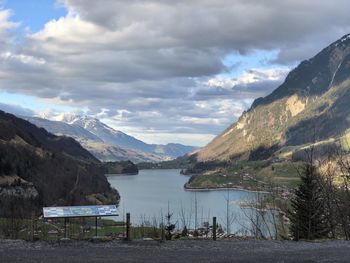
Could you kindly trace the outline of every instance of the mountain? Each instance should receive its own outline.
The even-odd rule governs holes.
[[[122,132],[116,130],[101,122],[97,119],[91,117],[68,113],[64,113],[56,117],[55,120],[61,121],[73,125],[77,125],[87,130],[101,139],[106,143],[110,145],[118,146],[125,149],[129,149],[136,150],[147,153],[151,153],[156,155],[160,155],[164,157],[176,158],[197,149],[197,147],[190,146],[186,146],[181,144],[170,143],[165,145],[157,144],[148,144]]]
[[[161,154],[175,158],[179,157],[191,152],[195,151],[198,148],[196,147],[191,146],[187,146],[180,144],[173,143],[169,143],[165,145],[154,145],[154,152],[158,154]]]
[[[94,156],[103,161],[107,161],[130,160],[134,162],[158,162],[176,158],[197,149],[196,147],[179,144],[171,143],[165,145],[151,144],[146,143],[122,132],[114,129],[103,123],[97,119],[91,117],[68,113],[57,115],[53,120],[49,120],[36,117],[25,117],[25,119],[40,127],[42,127],[51,132],[58,135],[65,135],[73,138],[80,142],[82,146],[91,152]]]
[[[7,209],[13,206],[24,211],[28,203],[37,208],[42,206],[63,205],[117,203],[119,199],[118,192],[111,188],[104,174],[104,170],[99,161],[76,141],[69,137],[53,135],[45,130],[13,115],[0,111],[0,205],[1,209],[0,214],[6,213]]]
[[[73,124],[69,124],[61,121],[54,121],[42,118],[36,117],[22,117],[25,119],[39,127],[41,127],[56,135],[62,135],[74,138],[75,139],[80,140],[100,142],[102,143],[104,141],[94,134],[90,132],[86,129],[78,125]]]
[[[93,141],[81,141],[81,145],[90,152],[97,158],[102,161],[106,162],[115,161],[125,161],[129,160],[136,163],[145,162],[159,162],[169,160],[170,157],[165,156],[151,153],[148,153],[136,150],[128,149],[121,148],[121,147]]]
[[[336,41],[312,58],[302,62],[288,74],[283,84],[266,97],[255,100],[250,109],[242,114],[238,121],[229,127],[206,146],[191,156],[200,162],[221,162],[233,160],[265,160],[271,158],[293,157],[297,150],[312,143],[320,144],[338,140],[349,132],[350,120],[350,34]]]
[[[91,117],[68,113],[64,113],[57,116],[55,120],[67,123],[71,125],[79,126],[83,128],[91,133],[95,135],[107,144],[121,147],[122,148],[139,150],[145,152],[152,152],[152,146],[145,143],[139,140],[120,131],[115,130],[112,128],[101,122],[97,119]]]
[[[140,162],[159,162],[169,159],[165,157],[155,154],[147,153],[130,149],[125,149],[115,144],[109,144],[96,135],[92,133],[83,127],[78,125],[78,124],[83,122],[71,123],[71,124],[61,121],[54,121],[36,117],[22,117],[25,119],[39,127],[46,129],[48,131],[57,135],[63,135],[71,137],[78,141],[83,147],[94,155],[98,159],[102,161],[123,161],[130,160],[137,163]],[[96,132],[98,134],[106,134],[112,128],[110,128],[97,120],[91,118],[86,126],[93,130],[102,130],[100,133]],[[117,134],[117,131],[111,131],[110,138],[114,132]],[[107,130],[103,130],[105,126]],[[100,127],[95,129],[94,127]],[[97,125],[92,125],[94,123]]]

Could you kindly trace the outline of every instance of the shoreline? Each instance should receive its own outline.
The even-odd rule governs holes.
[[[109,173],[104,175],[107,177],[120,176],[132,176],[140,174],[138,173],[120,173],[114,174]]]
[[[186,187],[186,184],[184,187],[185,192],[186,191],[193,191],[191,192],[199,191],[197,192],[204,191],[218,191],[231,190],[247,192],[256,193],[263,193],[267,194],[271,192],[260,190],[251,190],[239,187],[211,187],[207,188],[201,187]]]

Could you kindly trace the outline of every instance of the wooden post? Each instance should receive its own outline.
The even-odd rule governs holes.
[[[126,216],[126,240],[129,241],[131,240],[130,231],[130,213],[127,213]]]
[[[85,221],[85,217],[83,217],[80,222],[80,223],[82,226],[82,237],[84,240],[85,234],[85,224],[86,226]]]
[[[34,220],[35,216],[33,211],[31,214],[31,235],[30,237],[31,241],[34,241]]]
[[[217,233],[216,229],[217,229],[216,217],[213,217],[213,222],[212,231],[212,235],[214,242],[216,239],[216,231]]]
[[[164,224],[161,224],[161,240],[164,241],[165,239],[165,233]]]
[[[97,215],[95,218],[95,235],[97,238],[98,233],[97,232]]]
[[[64,238],[67,238],[67,218],[64,218]]]

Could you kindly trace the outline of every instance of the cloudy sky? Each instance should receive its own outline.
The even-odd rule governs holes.
[[[97,117],[115,128],[151,143],[179,142],[184,144],[203,145],[237,119],[243,111],[247,109],[255,98],[265,95],[282,83],[288,71],[304,59],[308,59],[333,41],[350,32],[350,22],[349,18],[350,0],[321,1],[317,0],[171,0],[152,0],[148,1],[132,0],[34,0],[30,1],[16,0],[0,0],[0,108],[20,115],[37,115],[50,117],[61,112],[79,112]]]

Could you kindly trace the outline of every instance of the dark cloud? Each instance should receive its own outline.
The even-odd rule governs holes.
[[[286,62],[297,61],[311,55],[327,44],[350,31],[350,26],[348,20],[348,11],[350,7],[350,2],[346,0],[326,1],[312,0],[308,1],[300,0],[271,0],[267,2],[256,0],[229,0],[159,1],[155,0],[147,1],[138,0],[134,1],[120,1],[106,0],[102,6],[99,1],[61,0],[72,11],[80,14],[83,18],[109,30],[117,30],[121,31],[134,28],[142,25],[145,30],[137,35],[146,36],[141,43],[128,43],[129,48],[137,46],[159,47],[180,46],[201,50],[213,48],[220,54],[233,50],[238,50],[243,53],[247,52],[252,49],[281,49],[281,55],[280,60]],[[115,46],[118,50],[123,43],[119,43]],[[128,38],[132,41],[136,38]],[[290,50],[291,54],[286,54]]]

